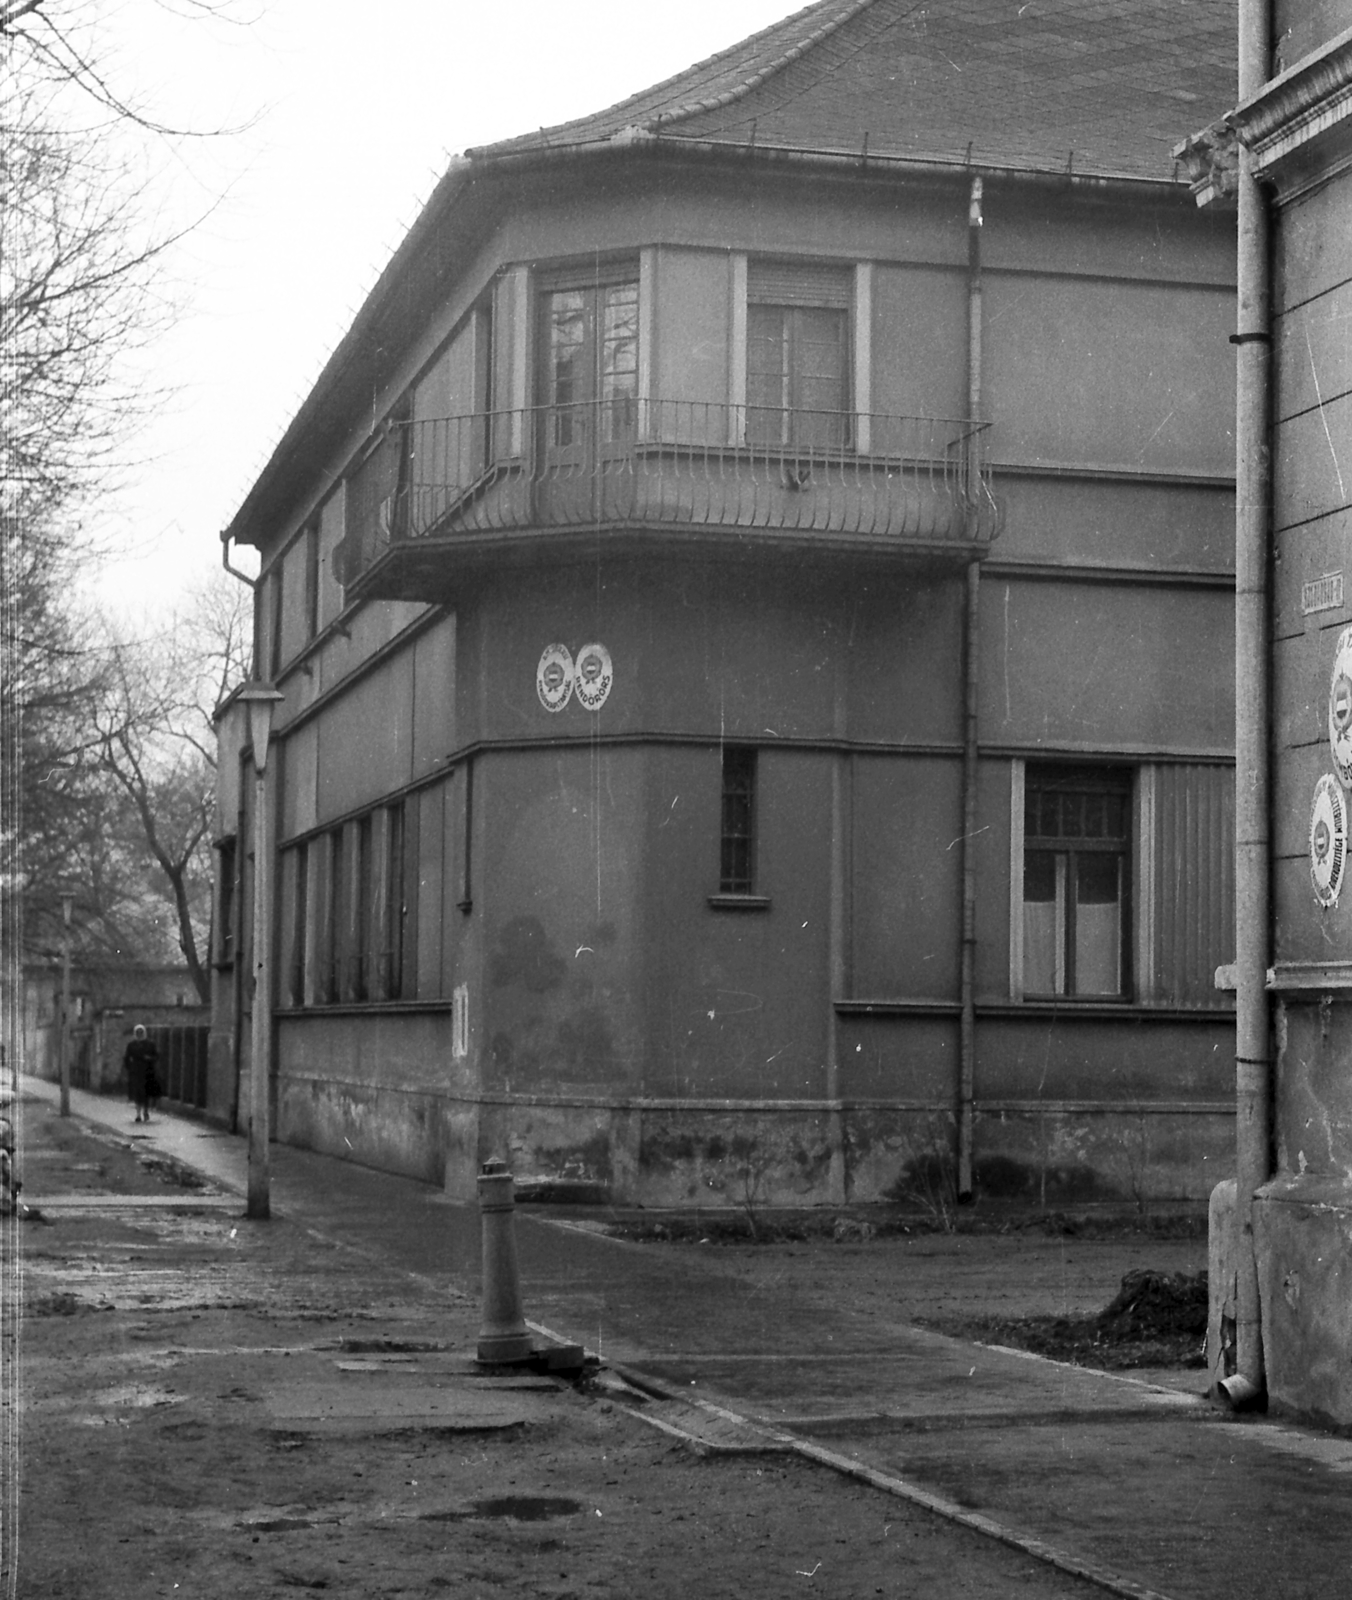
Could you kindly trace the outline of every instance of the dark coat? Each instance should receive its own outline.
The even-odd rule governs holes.
[[[124,1055],[124,1069],[126,1074],[129,1098],[139,1104],[147,1100],[156,1099],[161,1095],[161,1090],[156,1069],[158,1061],[158,1047],[151,1039],[132,1039],[127,1045]]]

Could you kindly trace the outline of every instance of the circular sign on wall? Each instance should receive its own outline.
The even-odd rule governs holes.
[[[1320,776],[1316,786],[1311,816],[1309,845],[1311,878],[1316,898],[1321,906],[1330,907],[1337,903],[1345,867],[1347,840],[1347,802],[1339,783],[1331,774]]]
[[[1344,786],[1352,786],[1352,628],[1346,628],[1340,634],[1336,650],[1328,703],[1328,730],[1333,762],[1338,777]]]
[[[590,643],[579,649],[575,669],[575,691],[578,701],[589,711],[598,711],[608,697],[613,681],[613,667],[608,651],[600,643]]]
[[[567,647],[561,644],[549,644],[543,652],[537,667],[536,682],[538,696],[545,709],[551,712],[558,712],[564,709],[574,689],[575,671],[573,659]]]

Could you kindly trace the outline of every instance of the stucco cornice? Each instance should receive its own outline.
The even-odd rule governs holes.
[[[1240,148],[1252,153],[1254,175],[1269,182],[1288,198],[1352,165],[1352,27],[1271,80],[1212,125],[1192,135],[1174,150],[1175,159],[1184,165],[1199,206],[1235,193]]]
[[[1268,177],[1279,164],[1330,130],[1352,118],[1352,27],[1265,85],[1261,91],[1240,104],[1226,119],[1244,146],[1256,156],[1259,175]]]

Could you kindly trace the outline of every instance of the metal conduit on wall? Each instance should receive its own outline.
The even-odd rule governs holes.
[[[960,910],[960,1003],[958,1113],[958,1197],[961,1202],[973,1198],[973,1140],[976,1038],[975,993],[977,792],[979,764],[979,652],[980,564],[975,558],[967,563],[964,652],[964,734],[963,738],[961,903]],[[971,182],[968,216],[968,418],[973,425],[980,425],[982,406],[982,277],[983,179],[976,175]]]
[[[1241,145],[1238,178],[1237,346],[1236,675],[1236,1239],[1236,1350],[1235,1399],[1263,1393],[1265,1376],[1253,1218],[1253,1195],[1271,1176],[1272,1068],[1269,1005],[1266,987],[1270,934],[1269,831],[1269,591],[1271,497],[1269,220],[1266,199],[1255,176],[1253,155]],[[1270,75],[1271,0],[1241,0],[1239,15],[1239,101],[1258,93]]]

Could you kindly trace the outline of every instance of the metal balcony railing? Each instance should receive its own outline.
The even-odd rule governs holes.
[[[984,423],[876,414],[783,411],[700,402],[625,399],[396,423],[351,482],[343,565],[353,577],[390,548],[413,541],[448,542],[484,534],[611,526],[752,530],[891,540],[925,549],[987,545],[998,531],[999,515],[980,453]]]

